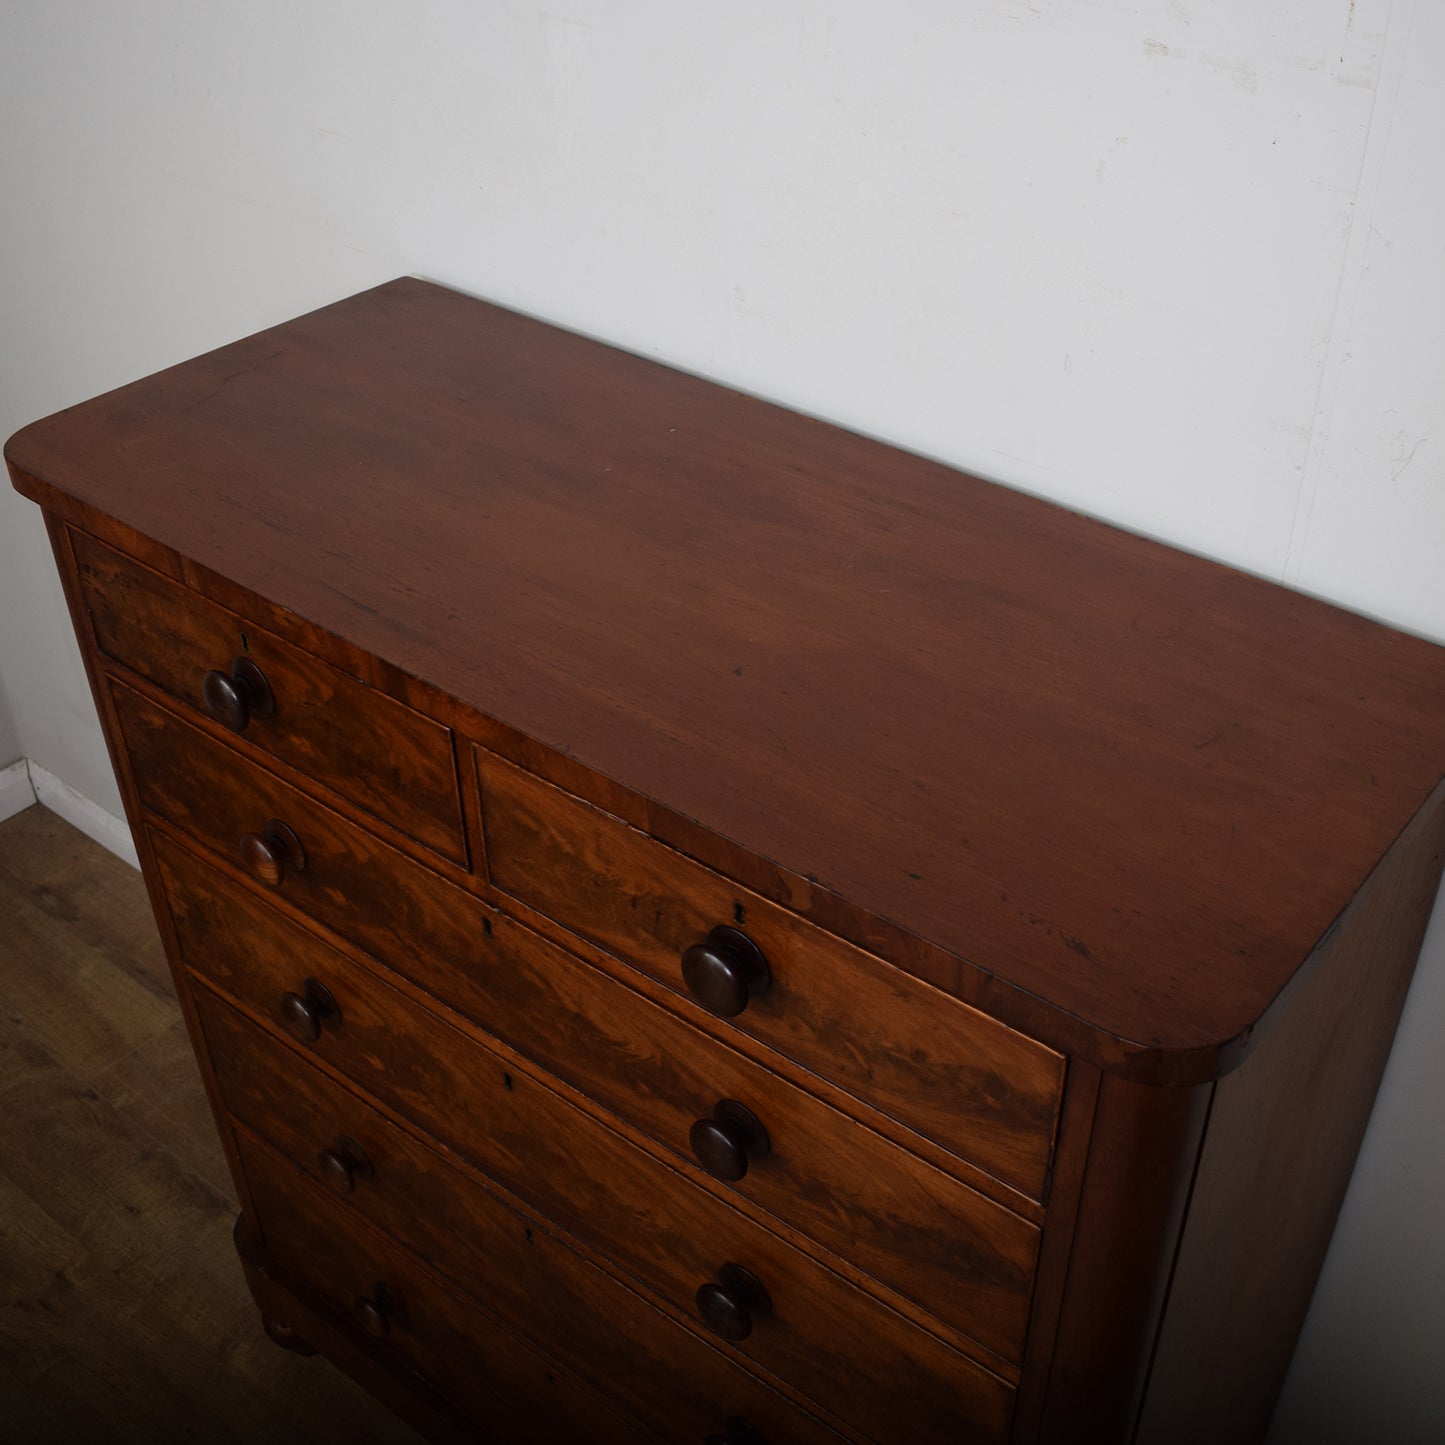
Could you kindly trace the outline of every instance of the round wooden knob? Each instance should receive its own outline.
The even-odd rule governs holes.
[[[732,1017],[742,1013],[751,999],[765,992],[771,983],[771,974],[762,951],[740,930],[727,926],[714,927],[703,942],[691,946],[683,953],[681,963],[684,980],[693,997],[710,1012],[720,1017]]]
[[[699,1120],[692,1125],[689,1135],[690,1145],[701,1166],[714,1177],[725,1182],[735,1182],[747,1176],[750,1159],[764,1158],[770,1151],[770,1139],[764,1127],[754,1114],[743,1105],[733,1100],[722,1100],[714,1108],[712,1118]]]
[[[400,1319],[402,1312],[400,1300],[386,1285],[378,1283],[370,1296],[364,1296],[358,1299],[354,1307],[354,1313],[364,1329],[374,1337],[385,1338],[390,1332],[393,1323]]]
[[[298,837],[288,825],[276,819],[267,820],[260,832],[244,834],[239,843],[240,856],[247,870],[259,881],[271,887],[278,887],[288,872],[298,873],[305,870],[306,855]]]
[[[342,1136],[331,1148],[321,1151],[318,1157],[318,1164],[323,1178],[337,1193],[348,1194],[353,1192],[358,1178],[369,1179],[374,1177],[374,1169],[368,1156],[359,1144],[348,1136]]]
[[[274,711],[274,698],[268,682],[258,667],[249,658],[236,658],[229,673],[218,670],[208,671],[203,677],[201,686],[202,700],[207,711],[215,720],[234,732],[244,732],[252,716],[265,716]]]
[[[717,1282],[708,1282],[698,1289],[695,1299],[699,1315],[708,1328],[721,1338],[732,1341],[742,1341],[752,1333],[755,1318],[771,1311],[771,1300],[765,1288],[750,1272],[734,1264],[726,1264],[719,1270]]]
[[[301,992],[287,992],[282,995],[279,1008],[281,1018],[288,1031],[301,1042],[315,1042],[320,1036],[323,1025],[334,1025],[340,1022],[340,1010],[331,991],[315,979],[306,979],[301,986]]]

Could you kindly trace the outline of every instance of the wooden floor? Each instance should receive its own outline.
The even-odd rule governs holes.
[[[0,824],[0,1440],[10,1445],[86,1445],[90,1442],[349,1442],[415,1442],[417,1437],[327,1363],[282,1352],[263,1335],[229,1239],[237,1208],[138,873],[38,806]]]

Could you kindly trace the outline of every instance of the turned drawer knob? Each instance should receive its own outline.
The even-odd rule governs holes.
[[[252,716],[268,716],[274,711],[274,698],[267,680],[255,663],[246,658],[238,658],[233,661],[229,674],[219,670],[208,671],[203,677],[201,688],[203,702],[207,711],[215,720],[234,732],[244,732]]]
[[[397,1295],[384,1284],[378,1283],[374,1287],[371,1295],[359,1298],[354,1307],[355,1316],[366,1331],[376,1338],[384,1338],[389,1334],[392,1324],[399,1321],[403,1314],[401,1302]]]
[[[337,1025],[341,1020],[340,1010],[333,995],[325,985],[314,979],[308,978],[302,983],[300,992],[285,992],[280,1001],[280,1016],[288,1031],[300,1041],[310,1043],[319,1038],[323,1025]]]
[[[690,992],[703,1007],[717,1016],[732,1017],[742,1013],[751,999],[765,992],[771,983],[771,974],[762,952],[745,933],[728,926],[714,927],[703,942],[691,946],[683,953],[681,963],[684,980]]]
[[[766,1438],[743,1418],[734,1416],[725,1420],[722,1431],[709,1434],[704,1445],[767,1445]]]
[[[343,1135],[332,1147],[320,1152],[318,1162],[324,1180],[338,1193],[347,1194],[354,1191],[356,1179],[374,1179],[375,1170],[366,1153],[356,1141]]]
[[[260,832],[244,834],[240,842],[240,855],[248,871],[259,881],[271,887],[279,886],[288,870],[294,873],[303,872],[306,865],[305,852],[296,834],[288,825],[274,818],[266,822]]]
[[[721,1338],[732,1341],[741,1341],[751,1334],[755,1316],[766,1315],[771,1309],[771,1300],[766,1290],[753,1274],[740,1266],[728,1263],[719,1270],[717,1281],[704,1284],[696,1293],[696,1305],[700,1316],[707,1327]]]
[[[701,1166],[714,1177],[727,1182],[734,1182],[743,1179],[748,1171],[750,1159],[761,1159],[770,1152],[770,1140],[765,1128],[752,1112],[736,1101],[724,1099],[715,1106],[712,1118],[699,1120],[692,1125],[689,1135],[690,1145]]]

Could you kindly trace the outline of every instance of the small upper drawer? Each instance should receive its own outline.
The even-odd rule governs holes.
[[[761,950],[768,978],[765,990],[741,997],[742,1010],[729,1018],[733,1025],[857,1095],[867,1103],[1038,1199],[1043,1196],[1062,1087],[1063,1059],[1059,1054],[742,888],[622,822],[481,749],[476,749],[491,879],[495,886],[635,964],[667,986],[687,996],[681,957],[720,926],[739,929]],[[748,962],[723,943],[721,962],[728,968]]]
[[[210,672],[229,680],[234,670],[263,680],[271,702],[253,706],[258,686],[243,682],[229,710],[217,702],[217,718],[265,751],[340,794],[450,860],[466,865],[466,856],[451,730],[352,676],[262,630],[171,579],[83,534],[71,533],[79,578],[99,650],[178,698],[208,711],[203,685]],[[212,696],[226,684],[212,679]]]

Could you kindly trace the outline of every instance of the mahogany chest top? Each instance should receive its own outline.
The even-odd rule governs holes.
[[[437,1439],[801,1445],[1212,1445],[1261,1438],[1294,1348],[1393,1036],[1445,859],[1445,650],[1315,600],[431,284],[400,279],[32,424],[6,447],[14,484],[41,505],[241,1211],[236,1237],[247,1281],[273,1339],[323,1352]]]
[[[1112,1071],[1164,1083],[1201,1080],[1238,1061],[1257,1023],[1445,772],[1445,662],[1439,648],[1311,599],[791,412],[415,279],[395,281],[63,412],[21,431],[6,449],[21,490],[53,504],[50,483],[232,583],[262,596],[655,805],[654,830],[717,867],[764,859],[767,887],[795,909],[866,945],[885,927],[889,957],[924,978]]]

